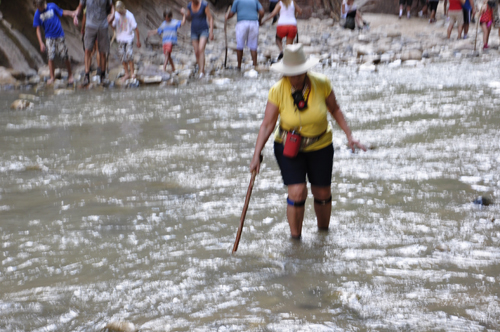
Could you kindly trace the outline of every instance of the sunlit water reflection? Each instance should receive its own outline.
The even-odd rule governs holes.
[[[500,260],[499,204],[481,208],[470,203],[478,194],[497,199],[500,193],[500,67],[498,62],[481,63],[465,62],[395,69],[380,66],[378,73],[358,73],[351,67],[319,69],[331,78],[338,100],[356,136],[372,148],[366,153],[351,154],[338,127],[334,134],[335,149],[332,226],[329,233],[317,233],[311,197],[307,201],[302,243],[291,242],[285,216],[285,192],[269,141],[264,152],[264,164],[255,186],[237,255],[230,255],[249,179],[248,167],[270,86],[278,77],[268,73],[257,79],[232,77],[229,84],[194,83],[180,87],[78,92],[69,96],[44,96],[32,111],[8,111],[18,92],[2,93],[0,104],[0,182],[1,249],[0,282],[0,331],[97,331],[110,321],[127,320],[146,330],[235,331],[319,331],[412,330],[483,331],[500,329]]]

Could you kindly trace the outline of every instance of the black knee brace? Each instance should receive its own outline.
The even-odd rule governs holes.
[[[315,198],[314,201],[315,204],[324,205],[326,205],[332,201],[332,197],[331,195],[328,199],[324,200],[319,200]]]
[[[296,202],[292,200],[288,197],[287,198],[287,204],[291,206],[297,207],[301,207],[305,205],[306,200]]]

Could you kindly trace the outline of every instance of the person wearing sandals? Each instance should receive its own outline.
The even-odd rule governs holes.
[[[277,23],[276,38],[276,43],[279,49],[280,53],[277,60],[280,60],[283,56],[283,50],[282,39],[286,37],[286,45],[292,44],[297,34],[297,24],[296,15],[300,15],[302,13],[302,9],[292,0],[281,0],[275,7],[272,13],[266,18],[262,20],[262,24],[269,20],[279,14],[279,18]]]
[[[331,182],[334,151],[332,141],[332,128],[329,124],[327,114],[330,113],[347,137],[348,145],[353,152],[356,147],[366,151],[365,147],[352,137],[351,131],[336,100],[330,81],[326,76],[310,71],[319,61],[318,59],[306,59],[302,44],[294,44],[285,46],[283,60],[272,65],[270,70],[284,75],[270,90],[263,120],[257,137],[254,154],[250,164],[250,172],[260,172],[260,155],[266,143],[276,127],[274,134],[274,151],[284,183],[288,189],[287,208],[287,216],[292,238],[299,239],[301,238],[307,192],[306,176],[311,185],[311,190],[314,197],[314,206],[319,230],[328,230],[331,211]],[[280,118],[279,127],[275,125]]]
[[[131,77],[135,79],[133,57],[133,51],[134,31],[137,38],[137,47],[141,48],[140,36],[135,18],[133,14],[125,8],[125,6],[122,1],[118,1],[116,4],[115,18],[112,24],[113,29],[116,29],[116,38],[119,45],[119,54],[124,68],[125,74],[122,79],[123,82]]]
[[[193,0],[187,6],[188,10],[186,13],[186,19],[191,22],[191,39],[199,69],[199,79],[203,78],[205,74],[205,49],[208,39],[212,40],[214,39],[213,28],[213,19],[210,10],[206,1],[202,0]]]

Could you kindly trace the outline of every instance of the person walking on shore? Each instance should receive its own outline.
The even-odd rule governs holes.
[[[430,11],[430,18],[429,23],[435,23],[436,21],[436,15],[438,4],[439,4],[439,0],[429,0],[428,10]]]
[[[116,29],[116,38],[119,45],[119,54],[124,68],[125,74],[122,80],[123,82],[130,78],[130,77],[135,78],[133,56],[133,51],[134,31],[137,39],[137,48],[141,47],[139,30],[138,30],[136,21],[134,15],[126,9],[122,1],[118,1],[116,4],[116,11],[114,20],[112,24],[113,29]]]
[[[411,9],[411,8],[413,1],[411,0],[399,0],[399,19],[401,19],[403,14],[403,11],[406,4],[406,10],[407,18],[410,19]]]
[[[164,20],[157,30],[150,30],[148,33],[148,37],[153,35],[158,34],[162,36],[162,40],[163,50],[165,58],[163,68],[165,72],[167,65],[170,61],[172,72],[175,72],[175,67],[171,55],[174,45],[177,45],[177,31],[180,27],[184,25],[186,21],[186,11],[182,7],[180,11],[183,16],[182,21],[172,19],[173,15],[172,11],[164,10]]]
[[[369,25],[363,19],[360,12],[354,4],[354,0],[347,0],[342,4],[341,11],[341,18],[345,20],[342,26],[347,29],[354,30],[357,26],[360,30]]]
[[[462,6],[465,2],[465,0],[449,0],[450,4],[449,8],[448,13],[450,20],[449,26],[447,32],[447,39],[450,39],[453,28],[456,22],[457,23],[458,35],[457,39],[461,38],[463,27],[464,21],[464,17],[463,13]]]
[[[279,1],[280,0],[269,0],[269,13],[272,13],[274,10]],[[272,24],[275,24],[277,22],[278,18],[278,16],[274,16],[273,19]]]
[[[262,25],[263,24],[270,19],[273,18],[273,19],[279,14],[276,33],[276,43],[279,49],[280,53],[277,60],[280,60],[283,56],[283,48],[282,39],[286,37],[286,44],[288,45],[292,44],[298,32],[297,27],[297,23],[296,16],[302,14],[302,9],[292,0],[281,0],[276,6],[274,10],[267,18],[262,21]]]
[[[241,66],[243,54],[243,50],[246,44],[250,50],[254,68],[257,67],[257,54],[259,30],[259,26],[263,16],[264,16],[264,11],[262,6],[258,0],[235,0],[230,11],[226,15],[225,19],[226,21],[233,17],[236,13],[237,17],[237,23],[235,27],[237,46],[237,52],[238,70],[241,70]]]
[[[500,0],[492,0],[491,4],[492,3],[494,5],[493,10],[493,20],[494,28],[496,28],[498,29],[499,39],[500,37],[500,15],[498,11],[500,4]]]
[[[493,23],[493,8],[494,4],[493,1],[489,1],[485,3],[481,9],[480,14],[480,22],[481,28],[483,32],[483,49],[488,49],[489,47],[488,43],[491,30]]]
[[[112,0],[80,0],[79,6],[77,8],[73,13],[75,26],[79,24],[77,18],[83,8],[86,7],[86,20],[84,41],[85,53],[85,75],[83,83],[84,86],[90,84],[90,70],[92,50],[97,39],[99,56],[99,64],[101,75],[101,82],[104,80],[106,72],[106,54],[109,53],[110,47],[110,41],[108,33],[109,25],[114,19],[115,15],[114,6]]]
[[[210,10],[206,1],[202,0],[193,0],[187,5],[188,10],[186,13],[186,19],[191,22],[191,39],[197,62],[199,69],[199,79],[203,78],[205,75],[205,49],[208,39],[212,40],[214,39],[213,28],[213,19]]]
[[[35,13],[33,25],[36,29],[36,32],[40,47],[40,50],[43,54],[46,50],[48,54],[48,61],[50,76],[50,80],[46,83],[51,85],[54,81],[54,60],[56,55],[60,56],[65,61],[68,73],[68,83],[73,83],[73,78],[70,60],[69,62],[68,51],[65,41],[65,36],[60,21],[60,17],[65,16],[74,16],[71,11],[60,9],[55,3],[46,3],[46,0],[36,0],[34,5],[38,8]],[[41,27],[43,27],[46,43],[46,44],[42,41]]]
[[[279,118],[280,122],[274,134],[274,151],[283,180],[288,189],[287,208],[287,216],[292,238],[297,239],[301,238],[307,192],[306,176],[311,185],[311,190],[314,197],[314,207],[317,219],[318,230],[328,230],[331,211],[331,183],[334,151],[332,141],[332,128],[329,124],[327,114],[331,114],[346,135],[349,147],[354,151],[356,147],[366,151],[366,149],[361,143],[354,139],[337,102],[330,81],[326,76],[309,71],[318,63],[319,59],[306,59],[301,43],[285,46],[283,60],[271,66],[271,70],[284,75],[270,90],[264,116],[257,138],[253,157],[250,164],[250,172],[260,173],[261,152],[273,131]]]
[[[468,36],[468,34],[470,23],[475,14],[475,7],[474,0],[465,0],[465,2],[462,6],[464,21],[463,31],[464,33],[463,37],[465,40]],[[461,37],[460,35],[459,38]]]

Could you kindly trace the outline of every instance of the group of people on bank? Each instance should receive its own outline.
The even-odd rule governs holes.
[[[85,54],[85,73],[82,85],[89,85],[92,53],[98,51],[98,73],[101,77],[101,81],[105,79],[107,59],[110,50],[109,25],[114,29],[120,57],[123,64],[125,73],[124,80],[134,76],[133,52],[135,39],[137,48],[141,48],[140,35],[134,15],[126,9],[123,1],[118,1],[114,5],[112,0],[80,0],[79,6],[74,11],[61,9],[54,3],[48,3],[44,0],[34,0],[37,10],[35,14],[33,26],[36,28],[41,52],[48,54],[50,74],[49,84],[54,81],[54,58],[59,55],[66,63],[69,75],[68,82],[72,84],[73,78],[63,31],[60,21],[61,16],[72,17],[75,25],[79,25],[79,18],[82,11],[84,16],[82,31]],[[273,19],[273,23],[277,21],[276,43],[280,51],[279,60],[283,55],[282,39],[286,37],[286,44],[292,44],[297,34],[297,25],[296,16],[302,12],[299,6],[292,0],[271,1],[272,12],[264,20],[264,9],[258,0],[235,0],[225,17],[225,21],[237,15],[236,32],[238,67],[240,69],[245,45],[249,48],[254,65],[257,66],[257,54],[259,27],[268,20]],[[191,40],[198,67],[198,78],[205,76],[205,48],[208,41],[214,39],[214,21],[207,2],[203,0],[192,0],[185,8],[181,8],[182,20],[174,20],[172,10],[164,10],[164,20],[158,29],[148,31],[148,37],[158,33],[161,37],[165,56],[164,71],[169,63],[175,71],[175,68],[171,54],[177,42],[177,31],[187,21],[191,21]],[[42,27],[45,34],[45,43],[42,38]]]
[[[449,22],[447,33],[447,37],[449,40],[456,24],[458,32],[457,39],[464,39],[468,38],[469,27],[471,23],[475,23],[475,17],[477,12],[479,21],[483,34],[483,49],[489,49],[488,41],[490,33],[493,27],[497,29],[500,37],[500,20],[498,10],[500,0],[485,0],[479,5],[478,0],[444,0],[443,3],[444,14]],[[440,0],[415,0],[422,5],[422,9],[418,12],[420,16],[426,15],[430,13],[429,23],[436,23],[436,14],[438,6]],[[405,7],[407,18],[411,18],[410,13],[413,0],[399,0],[399,17],[401,20]]]

